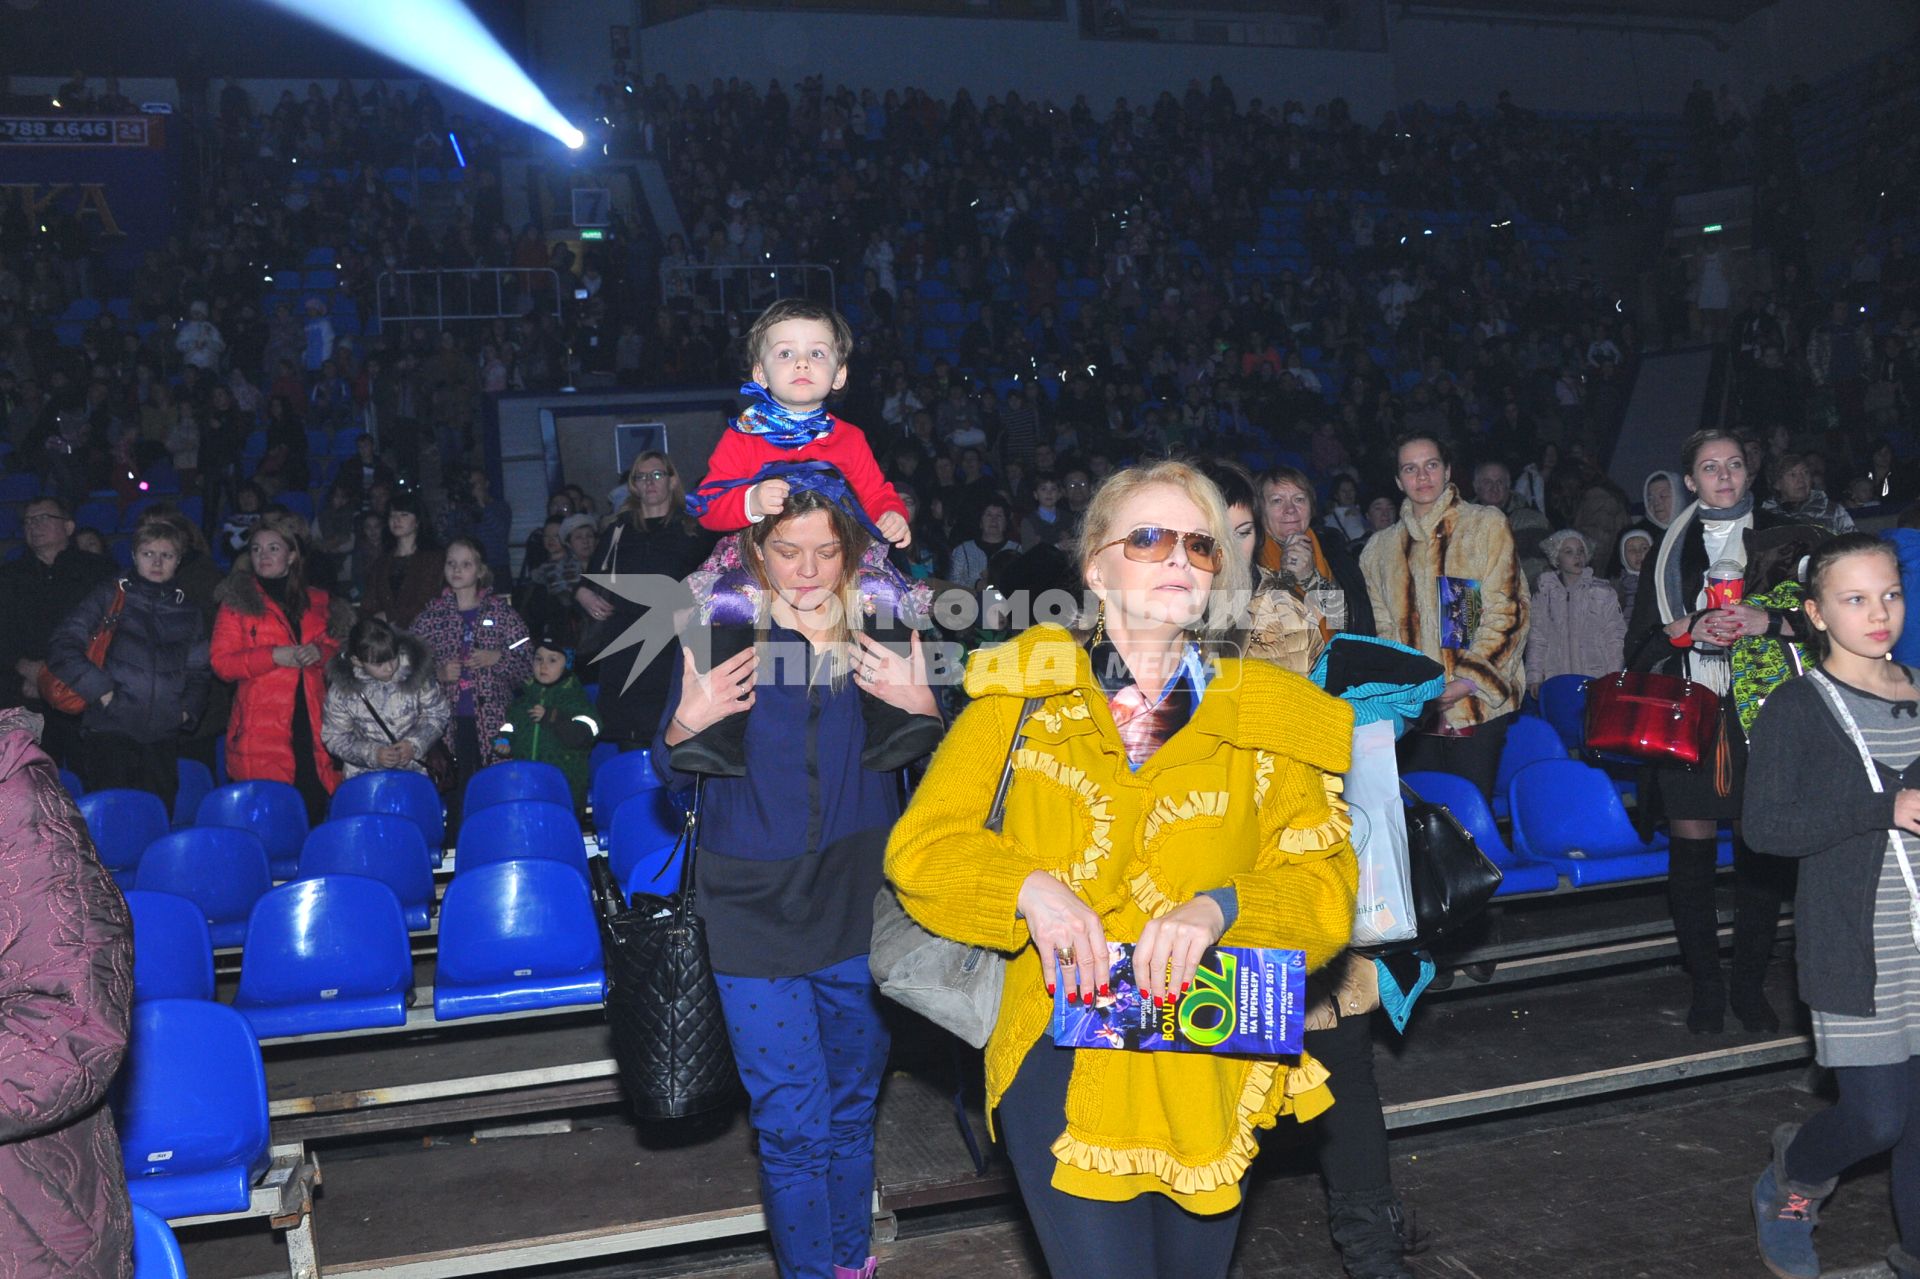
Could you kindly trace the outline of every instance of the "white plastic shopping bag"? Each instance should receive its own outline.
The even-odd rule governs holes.
[[[1395,736],[1391,722],[1381,721],[1358,726],[1353,730],[1351,767],[1346,775],[1344,795],[1353,817],[1352,841],[1358,860],[1359,875],[1353,938],[1356,947],[1371,947],[1412,940],[1418,926],[1411,897],[1407,832],[1395,752]]]

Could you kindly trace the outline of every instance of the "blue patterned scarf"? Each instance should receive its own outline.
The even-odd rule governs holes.
[[[833,428],[833,418],[821,407],[808,414],[797,414],[776,402],[762,384],[750,381],[742,384],[738,393],[749,401],[731,428],[747,435],[761,436],[776,447],[784,449],[800,448],[830,433]]]

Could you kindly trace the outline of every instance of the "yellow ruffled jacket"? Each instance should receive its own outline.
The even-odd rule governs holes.
[[[890,840],[885,868],[909,914],[937,935],[1013,953],[998,1022],[986,1049],[987,1108],[994,1108],[1051,1019],[1042,966],[1015,908],[1020,885],[1037,868],[1073,887],[1100,915],[1110,939],[1135,941],[1145,923],[1206,889],[1233,885],[1240,911],[1223,944],[1302,949],[1312,970],[1327,964],[1349,942],[1357,874],[1339,776],[1350,764],[1351,706],[1266,662],[1223,658],[1190,721],[1133,773],[1085,651],[1059,626],[1043,625],[972,658],[965,682],[973,702],[953,725]],[[1224,1212],[1239,1202],[1239,1180],[1257,1149],[1253,1133],[1288,1112],[1305,1122],[1331,1104],[1327,1070],[1308,1056],[1274,1061],[1187,1054],[1086,1050],[1076,1054],[1053,1185],[1083,1198],[1117,1202],[1160,1191],[1196,1213]],[[1023,700],[1046,699],[1028,721],[999,836],[982,826]]]

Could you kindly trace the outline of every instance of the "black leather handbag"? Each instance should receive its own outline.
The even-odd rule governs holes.
[[[597,909],[600,916],[608,985],[605,1002],[614,1056],[622,1085],[635,1114],[642,1119],[674,1119],[701,1113],[730,1104],[738,1090],[738,1080],[710,959],[704,923],[694,908],[701,789],[699,783],[677,849],[683,856],[681,890],[671,898],[637,893],[628,904],[605,858],[591,859]]]
[[[1402,781],[1402,788],[1409,800],[1406,811],[1411,889],[1418,936],[1400,949],[1424,949],[1473,921],[1485,908],[1503,881],[1503,875],[1448,808],[1426,801]]]

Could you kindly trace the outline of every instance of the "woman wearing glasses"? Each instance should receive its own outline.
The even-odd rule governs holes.
[[[651,741],[665,707],[670,674],[680,659],[677,641],[657,655],[634,677],[632,669],[640,648],[627,645],[598,656],[650,607],[589,579],[596,575],[639,578],[651,575],[678,582],[700,566],[713,542],[685,513],[685,493],[672,461],[663,453],[649,451],[636,456],[628,473],[625,500],[599,538],[574,598],[586,616],[579,643],[582,663],[593,662],[600,691],[597,708],[602,740],[618,742],[622,749],[641,749]]]
[[[1349,764],[1352,709],[1273,665],[1228,655],[1249,580],[1218,488],[1187,464],[1163,462],[1114,473],[1088,504],[1076,558],[1092,607],[1077,631],[1044,624],[974,658],[965,681],[973,701],[952,727],[888,845],[887,871],[909,913],[938,935],[1011,954],[997,1023],[986,1050],[987,1085],[1024,1198],[1054,1277],[1225,1276],[1237,1233],[1243,1176],[1258,1147],[1253,1133],[1287,1114],[1305,1122],[1327,1106],[1326,1071],[1308,1057],[1263,1060],[1198,1054],[1055,1049],[1045,1036],[1057,982],[1070,1002],[1106,997],[1110,983],[1109,940],[1135,943],[1132,966],[1147,996],[1170,1002],[1189,986],[1204,948],[1214,943],[1303,949],[1310,970],[1326,964],[1350,938],[1356,872],[1338,780]],[[1002,835],[981,826],[1016,729],[1025,737],[1013,760]],[[1026,699],[1040,702],[1022,724]]]

